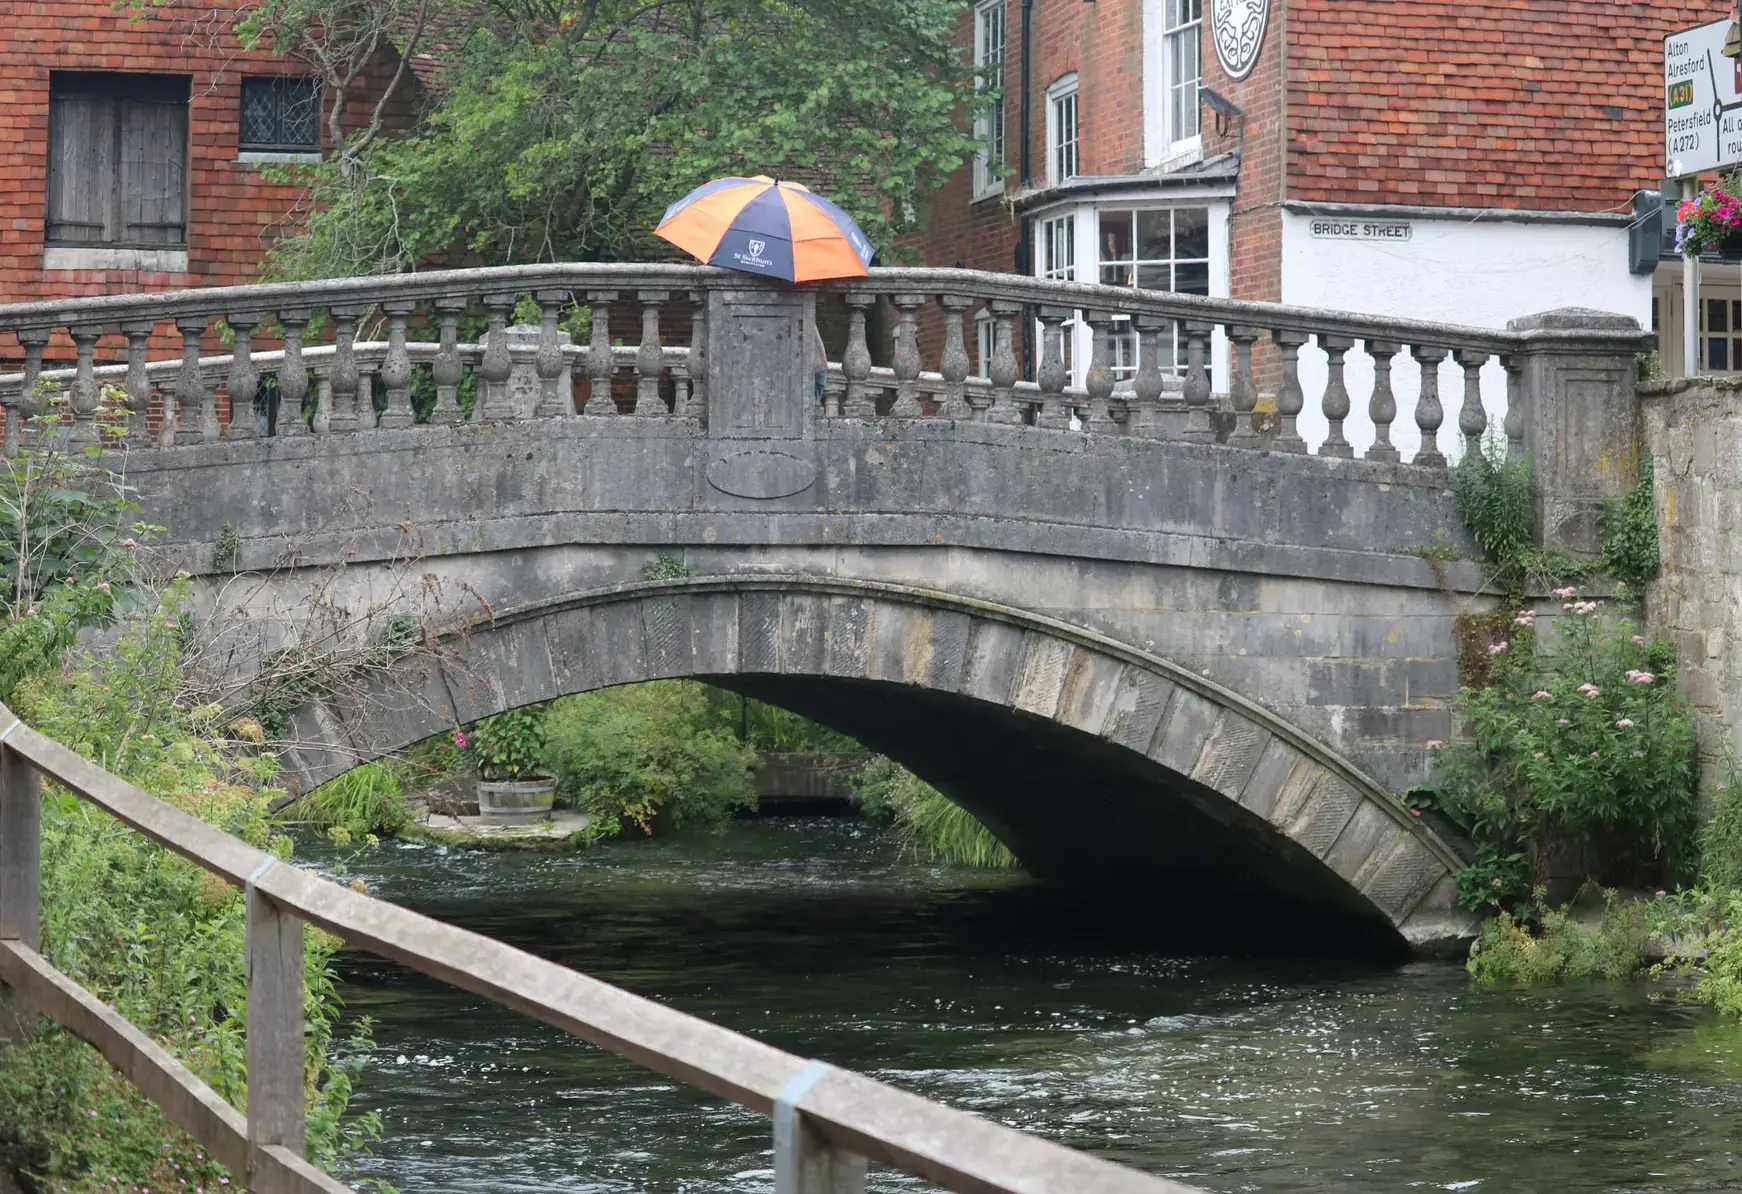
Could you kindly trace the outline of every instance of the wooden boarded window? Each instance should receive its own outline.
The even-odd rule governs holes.
[[[50,150],[47,205],[47,242],[52,245],[104,245],[142,247],[180,247],[186,245],[188,110],[189,79],[185,76],[52,72],[50,86]]]

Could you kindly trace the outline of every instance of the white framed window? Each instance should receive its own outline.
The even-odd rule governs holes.
[[[990,108],[975,121],[975,135],[981,145],[974,164],[973,191],[975,199],[1002,193],[1005,143],[1003,88],[1006,0],[983,0],[975,6],[973,62],[978,75],[976,85],[978,89],[996,93]]]
[[[1208,207],[1183,206],[1167,208],[1105,208],[1097,213],[1096,253],[1100,280],[1104,284],[1203,295],[1210,294],[1210,217]],[[1113,331],[1114,374],[1119,381],[1133,377],[1138,365],[1136,336],[1123,319]],[[1163,335],[1161,369],[1179,374],[1185,367],[1185,340],[1177,323]]]
[[[1047,127],[1047,175],[1049,184],[1055,186],[1079,174],[1079,117],[1077,76],[1073,73],[1062,78],[1048,88]]]
[[[1201,146],[1199,89],[1201,81],[1201,45],[1203,0],[1162,0],[1162,75],[1161,116],[1163,124],[1163,140],[1171,156],[1187,153]]]
[[[1071,282],[1077,280],[1077,223],[1076,214],[1072,212],[1039,221],[1039,254],[1037,260],[1037,277],[1046,280]],[[1073,312],[1072,318],[1063,325],[1063,354],[1068,377],[1076,378],[1074,345],[1081,322],[1079,312]],[[1044,352],[1044,327],[1037,321],[1034,328],[1035,342]],[[1042,358],[1042,351],[1034,354],[1035,369],[1039,368]]]

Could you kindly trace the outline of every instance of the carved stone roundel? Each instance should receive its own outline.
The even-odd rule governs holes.
[[[1269,0],[1212,0],[1212,37],[1220,64],[1231,78],[1242,79],[1248,75],[1256,64],[1262,47],[1268,19]]]

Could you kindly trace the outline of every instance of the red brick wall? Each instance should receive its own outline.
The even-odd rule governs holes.
[[[1217,57],[1209,25],[1211,3],[1207,0],[1202,48],[1204,85],[1227,97],[1245,116],[1219,119],[1206,103],[1203,109],[1204,154],[1209,158],[1235,149],[1243,153],[1230,224],[1230,286],[1232,298],[1279,301],[1281,296],[1281,201],[1290,197],[1290,180],[1283,169],[1289,114],[1286,103],[1288,69],[1290,8],[1301,0],[1271,0],[1268,22],[1257,63],[1243,81],[1229,78]]]
[[[254,165],[236,162],[241,79],[244,74],[305,74],[299,66],[266,50],[246,51],[229,31],[233,11],[173,0],[135,20],[105,0],[0,0],[0,26],[7,30],[0,48],[0,127],[8,143],[0,162],[0,302],[18,302],[68,296],[241,283],[255,277],[267,247],[293,223],[300,190],[269,183]],[[51,70],[114,71],[190,75],[187,273],[161,273],[127,270],[43,271]],[[398,123],[409,118],[417,90],[413,79],[390,115]],[[369,84],[378,96],[392,70],[386,57]],[[15,363],[21,353],[9,335],[0,344],[0,357]],[[352,101],[346,114],[348,124],[367,118],[363,102]],[[179,341],[161,327],[153,355]],[[106,337],[101,347],[105,357],[123,344],[119,337]],[[71,346],[57,340],[47,355],[64,358]]]
[[[1288,82],[1289,196],[1309,200],[1599,211],[1620,210],[1636,189],[1653,187],[1663,171],[1662,39],[1668,32],[1733,14],[1736,6],[1723,0],[1339,0],[1291,0],[1293,72]]]

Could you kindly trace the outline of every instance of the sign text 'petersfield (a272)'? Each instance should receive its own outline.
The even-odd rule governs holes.
[[[1721,54],[1732,21],[1726,18],[1672,34],[1665,39],[1666,176],[1679,178],[1742,163],[1742,63]]]

